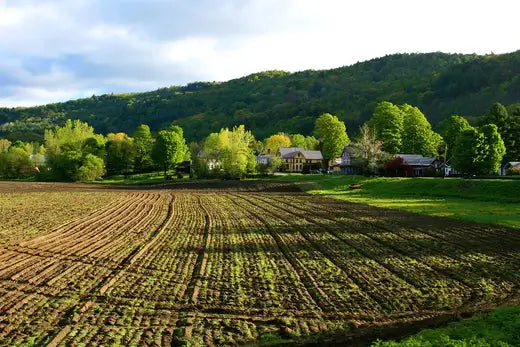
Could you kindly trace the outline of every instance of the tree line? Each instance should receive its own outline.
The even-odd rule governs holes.
[[[277,132],[312,134],[316,117],[326,112],[334,114],[354,132],[371,116],[378,101],[387,100],[397,104],[409,103],[417,106],[426,113],[436,129],[442,120],[457,112],[474,117],[481,117],[495,100],[508,104],[517,102],[520,94],[520,51],[508,54],[482,56],[440,53],[391,55],[335,69],[316,71],[310,70],[293,73],[278,71],[267,71],[220,83],[195,82],[184,86],[174,86],[143,93],[93,95],[87,98],[35,107],[19,108],[0,108],[0,136],[27,142],[36,141],[42,142],[44,130],[55,125],[63,125],[67,119],[78,119],[87,122],[102,134],[123,131],[130,135],[139,124],[148,124],[154,133],[174,123],[183,128],[186,139],[200,141],[212,132],[242,124],[258,138],[265,138]]]
[[[191,167],[190,174],[199,177],[239,178],[244,176],[277,171],[282,168],[282,159],[279,153],[279,147],[300,147],[306,150],[321,150],[324,159],[323,166],[327,165],[328,161],[341,155],[345,146],[349,145],[356,159],[352,164],[358,166],[361,172],[375,174],[384,174],[385,166],[399,153],[439,157],[460,173],[484,175],[495,174],[503,161],[520,159],[520,113],[511,113],[502,105],[496,102],[478,126],[471,126],[465,117],[453,115],[443,123],[441,134],[435,132],[426,117],[418,107],[406,104],[398,105],[385,101],[377,104],[371,118],[359,128],[359,132],[352,142],[347,133],[346,124],[335,115],[324,113],[315,120],[312,136],[279,132],[259,141],[244,125],[221,129],[198,142],[192,142],[188,145],[182,128],[172,124],[153,135],[148,125],[139,125],[131,136],[123,132],[104,135],[96,133],[91,125],[79,120],[67,120],[63,126],[56,126],[45,131],[43,143],[15,141],[0,138],[0,178],[21,178],[34,176],[43,180],[90,181],[109,176],[162,171],[165,176],[183,162]],[[260,154],[271,154],[269,164],[258,164],[255,157]]]

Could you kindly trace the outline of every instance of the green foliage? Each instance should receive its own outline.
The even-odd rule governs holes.
[[[5,139],[0,139],[0,153],[7,152],[10,146],[11,146],[11,142],[9,140]]]
[[[92,158],[88,163],[84,162],[89,154],[94,156],[103,152],[102,148],[105,144],[105,138],[101,135],[95,134],[93,128],[86,123],[76,120],[75,121],[67,120],[63,127],[57,127],[53,130],[45,130],[45,143],[47,160],[46,163],[50,169],[50,173],[53,179],[58,180],[77,180],[80,176],[84,177],[84,174],[87,169],[83,169],[81,176],[78,171],[85,163],[87,168],[92,167]]]
[[[12,146],[5,151],[0,151],[0,178],[22,178],[31,176],[34,172],[33,170],[34,164],[30,159],[29,155],[23,148]]]
[[[152,150],[152,158],[157,166],[163,169],[166,177],[167,170],[173,168],[188,158],[189,160],[189,149],[185,141],[183,134],[183,130],[177,126],[172,126],[165,130],[161,130],[158,134]]]
[[[138,173],[149,171],[153,168],[153,162],[151,156],[153,145],[153,140],[149,126],[144,124],[140,124],[136,129],[134,133],[134,142],[135,152],[134,167],[134,171]]]
[[[372,113],[378,101],[388,100],[396,104],[410,103],[417,106],[431,117],[430,121],[436,125],[447,116],[455,114],[483,116],[491,103],[500,100],[505,103],[517,102],[520,89],[520,52],[484,56],[436,53],[390,55],[345,67],[321,71],[305,71],[294,73],[275,71],[259,73],[222,83],[192,83],[186,86],[176,86],[145,93],[93,96],[89,98],[28,108],[0,108],[0,136],[8,137],[12,134],[25,141],[38,141],[44,130],[64,123],[67,118],[79,119],[93,125],[99,133],[122,132],[131,133],[139,124],[148,123],[154,132],[174,122],[185,129],[185,137],[190,140],[199,140],[222,128],[243,124],[259,139],[281,131],[311,135],[316,117],[324,112],[330,112],[346,123],[349,129],[357,129]]]
[[[421,111],[416,107],[405,104],[400,107],[403,117],[403,123],[402,142],[401,153],[417,154],[421,154],[425,156],[438,156],[438,151],[437,150],[442,140],[442,138],[432,130],[431,125]]]
[[[107,174],[112,175],[122,174],[127,175],[133,172],[134,163],[136,150],[134,144],[134,140],[124,133],[119,133],[115,134],[109,134],[107,137],[105,156]]]
[[[450,158],[453,156],[455,146],[458,136],[465,130],[470,128],[468,121],[464,118],[458,115],[454,115],[448,118],[444,124],[443,129],[442,135],[447,147],[447,157]]]
[[[319,140],[317,139],[313,136],[305,136],[301,134],[291,134],[290,137],[292,145],[292,146],[297,147],[301,147],[305,149],[306,150],[315,150],[319,148]]]
[[[403,122],[403,115],[400,108],[387,101],[378,103],[371,119],[367,123],[369,127],[373,129],[377,138],[383,143],[382,150],[391,154],[395,154],[401,151],[402,144]]]
[[[445,327],[425,330],[413,336],[407,338],[399,342],[389,341],[379,341],[373,344],[373,346],[383,347],[414,346],[424,346],[428,347],[439,346],[505,346],[518,346],[520,343],[520,306],[501,308],[495,310],[490,313],[476,316],[472,318],[454,322]]]
[[[265,149],[266,153],[270,153],[275,154],[279,153],[279,148],[282,147],[290,147],[291,145],[291,138],[287,135],[283,133],[279,133],[268,137],[265,141]]]
[[[340,156],[345,146],[350,143],[346,130],[345,124],[336,117],[328,113],[324,113],[316,121],[314,133],[322,143],[322,152],[324,159],[332,159]]]
[[[283,180],[291,180],[301,184],[312,194],[323,195],[358,203],[368,204],[380,207],[396,209],[417,213],[499,225],[520,229],[520,180],[470,180],[458,178],[450,179],[369,177],[349,175],[293,175],[280,177]],[[362,189],[356,190],[347,189],[349,184],[361,184]]]
[[[513,105],[510,106],[511,110],[511,115],[509,112],[501,103],[495,103],[491,108],[487,117],[486,116],[486,121],[496,125],[506,148],[506,154],[503,161],[516,161],[520,160],[520,107]]]
[[[103,176],[105,172],[105,168],[104,164],[103,159],[92,154],[87,154],[83,159],[81,165],[76,172],[75,177],[76,180],[85,182],[94,180],[99,179]]]
[[[456,170],[465,174],[496,174],[505,153],[505,147],[495,124],[490,124],[477,129],[471,127],[461,132],[456,141],[453,158],[452,156],[453,166]]]
[[[245,130],[245,126],[241,125],[230,130],[226,128],[217,133],[210,134],[204,141],[201,152],[196,165],[197,175],[203,177],[210,175],[223,175],[228,178],[241,178],[247,173],[253,173],[256,169],[256,160],[253,149],[256,141],[250,131]],[[212,170],[208,167],[211,165],[216,167]]]

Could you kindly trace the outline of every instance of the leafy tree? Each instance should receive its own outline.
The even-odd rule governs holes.
[[[500,166],[502,159],[506,152],[506,148],[495,124],[489,124],[480,128],[480,132],[483,134],[480,157],[479,170],[482,174],[496,174]]]
[[[134,133],[135,158],[134,163],[134,172],[140,173],[150,171],[153,167],[153,163],[151,155],[153,146],[153,140],[150,129],[148,125],[142,124],[137,127]]]
[[[487,117],[487,122],[490,123],[495,124],[497,127],[499,132],[501,132],[501,133],[506,129],[509,118],[508,112],[506,108],[500,103],[499,104],[498,102],[493,104],[491,108]]]
[[[447,159],[451,158],[454,152],[455,145],[458,137],[462,132],[470,127],[468,121],[464,118],[460,116],[456,115],[452,115],[444,124],[443,129],[443,138],[446,143],[447,149]]]
[[[0,153],[5,152],[7,152],[10,146],[11,146],[11,142],[9,140],[5,139],[0,139]]]
[[[314,132],[315,136],[322,142],[322,152],[324,159],[330,160],[339,156],[342,152],[345,146],[349,144],[350,141],[346,132],[346,125],[336,117],[328,113],[325,113],[316,120]]]
[[[441,143],[442,138],[431,129],[431,125],[421,111],[416,107],[405,104],[400,106],[400,108],[403,114],[403,122],[402,145],[401,152],[412,154],[421,154],[425,156],[438,156],[438,148]]]
[[[282,147],[290,147],[291,145],[291,138],[287,135],[283,133],[279,133],[274,135],[273,135],[266,139],[265,142],[265,150],[267,153],[276,154],[279,152],[279,148]]]
[[[54,129],[45,131],[45,145],[47,160],[47,164],[51,170],[51,174],[54,179],[63,180],[76,180],[78,177],[78,170],[82,165],[88,154],[94,155],[99,152],[99,148],[105,144],[105,138],[101,135],[95,134],[93,128],[86,123],[76,120],[67,120],[63,127],[57,127]]]
[[[125,133],[118,133],[116,134],[110,134],[107,136],[105,160],[107,173],[110,175],[121,174],[127,175],[131,173],[133,169],[135,153],[134,140]]]
[[[244,125],[234,127],[231,131],[227,128],[221,129],[219,133],[212,133],[205,139],[202,148],[201,155],[199,161],[197,176],[203,176],[208,174],[208,165],[210,162],[219,164],[219,170],[214,174],[220,174],[221,171],[227,178],[238,178],[242,177],[247,173],[253,173],[256,169],[256,160],[253,148],[256,141],[250,131],[245,130]]]
[[[76,172],[75,179],[79,181],[84,181],[82,182],[91,181],[101,178],[104,174],[105,169],[103,159],[91,154],[87,154],[83,160],[81,165]]]
[[[250,131],[246,131],[244,125],[237,126],[239,127],[234,127],[232,131],[224,130],[223,134],[227,134],[228,140],[223,139],[222,143],[227,144],[221,149],[222,157],[222,167],[227,177],[234,178],[239,178],[244,176],[247,171],[248,165],[255,158],[250,148],[250,143],[254,138]]]
[[[489,124],[478,129],[471,127],[465,130],[458,136],[455,147],[455,152],[452,159],[454,168],[458,171],[467,174],[496,174],[502,159],[505,153],[505,147],[495,124]]]
[[[470,127],[462,131],[456,139],[455,146],[452,157],[452,164],[455,170],[465,174],[474,174],[478,173],[478,167],[480,146],[482,141],[481,136],[476,128]]]
[[[496,125],[506,147],[506,154],[504,157],[504,161],[516,161],[520,160],[520,114],[518,114],[518,109],[512,108],[511,116],[507,110],[501,103],[495,103],[491,108],[487,117],[486,116],[486,121]]]
[[[386,101],[378,103],[372,117],[367,123],[369,127],[373,129],[378,140],[380,140],[383,144],[382,150],[388,153],[395,154],[400,152],[402,147],[403,121],[403,115],[401,110],[398,106]]]
[[[268,170],[272,173],[279,171],[282,166],[283,162],[281,158],[277,156],[273,156],[269,162],[268,166]]]
[[[294,135],[290,135],[292,146],[297,147],[301,147],[305,149],[306,150],[315,150],[319,148],[319,140],[318,140],[313,136],[306,136],[299,134],[292,134]]]
[[[157,166],[164,170],[164,175],[167,176],[167,171],[182,162],[187,158],[189,158],[189,149],[184,138],[182,128],[177,126],[173,126],[167,129],[159,131],[158,135],[154,144],[152,151],[152,158]]]
[[[33,170],[34,166],[32,162],[29,157],[29,155],[23,148],[11,146],[7,151],[0,152],[0,178],[22,178],[31,176],[34,172]]]

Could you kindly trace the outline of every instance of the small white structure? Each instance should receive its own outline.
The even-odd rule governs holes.
[[[261,154],[256,156],[256,163],[259,165],[268,165],[274,156],[273,154]]]

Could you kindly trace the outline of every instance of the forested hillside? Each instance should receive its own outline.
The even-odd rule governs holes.
[[[385,100],[398,104],[406,103],[418,106],[426,115],[435,127],[444,119],[454,113],[471,117],[485,115],[494,101],[510,104],[520,102],[520,51],[508,54],[483,56],[439,53],[417,54],[396,54],[331,70],[315,71],[311,70],[294,73],[278,71],[263,72],[222,83],[211,83],[199,82],[142,93],[94,96],[83,99],[29,108],[0,108],[1,135],[28,141],[37,140],[43,129],[55,124],[63,124],[67,118],[85,120],[101,133],[123,131],[131,133],[139,124],[145,123],[155,130],[173,122],[183,127],[188,140],[201,139],[211,132],[238,124],[245,124],[257,137],[262,138],[278,131],[307,134],[311,133],[316,117],[325,112],[333,113],[345,122],[349,131],[355,132],[361,124],[369,118],[378,102]]]

